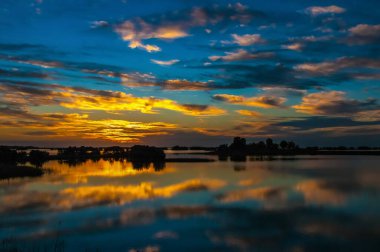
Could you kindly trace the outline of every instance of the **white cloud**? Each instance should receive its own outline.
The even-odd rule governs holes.
[[[163,66],[170,66],[179,62],[179,61],[180,60],[176,59],[165,61],[163,61],[151,59],[151,61],[152,63],[157,64]]]

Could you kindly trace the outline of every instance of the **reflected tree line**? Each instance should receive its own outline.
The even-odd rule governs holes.
[[[56,155],[52,155],[48,152],[43,150],[31,150],[28,152],[24,149],[20,149],[13,147],[0,147],[0,178],[6,178],[26,176],[40,176],[47,170],[42,168],[44,163],[50,160],[57,160],[70,166],[77,166],[89,160],[96,162],[102,159],[112,162],[119,161],[131,161],[133,168],[138,170],[147,169],[152,165],[157,172],[165,168],[165,154],[163,149],[155,147],[139,145],[136,145],[130,148],[114,146],[114,147],[97,148],[93,147],[77,147],[59,148]]]
[[[18,151],[14,149],[7,147],[0,147],[0,179],[6,179],[16,177],[37,177],[43,175],[44,171],[42,168],[43,163],[49,160],[49,153],[44,151],[32,150],[28,153],[24,151]],[[32,165],[32,166],[26,164],[28,163]]]

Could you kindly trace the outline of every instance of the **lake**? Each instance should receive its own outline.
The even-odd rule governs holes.
[[[168,163],[163,167],[147,167],[136,169],[131,163],[124,161],[88,161],[75,165],[70,165],[51,160],[43,165],[50,171],[42,177],[5,180],[0,181],[0,251],[69,251],[271,251],[380,251],[380,157],[372,156],[295,156],[291,157],[274,157],[268,160],[249,157],[246,162],[217,161],[206,163]]]

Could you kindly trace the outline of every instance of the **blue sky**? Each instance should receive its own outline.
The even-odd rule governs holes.
[[[214,145],[223,143],[238,135],[254,140],[260,140],[269,137],[276,139],[292,139],[303,145],[378,145],[380,128],[379,84],[380,72],[380,3],[376,1],[207,1],[89,0],[85,1],[29,0],[1,0],[0,8],[0,144],[67,145],[71,144],[106,145],[143,143],[161,145]]]

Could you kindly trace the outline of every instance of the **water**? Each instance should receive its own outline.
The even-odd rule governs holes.
[[[163,169],[148,168],[137,170],[129,162],[88,161],[74,167],[54,161],[44,164],[51,172],[40,178],[3,180],[0,184],[0,251],[15,248],[26,251],[243,251],[380,251],[380,165],[380,157],[362,156],[297,156],[292,158],[275,158],[271,160],[248,160],[243,162],[181,163],[167,163]]]

